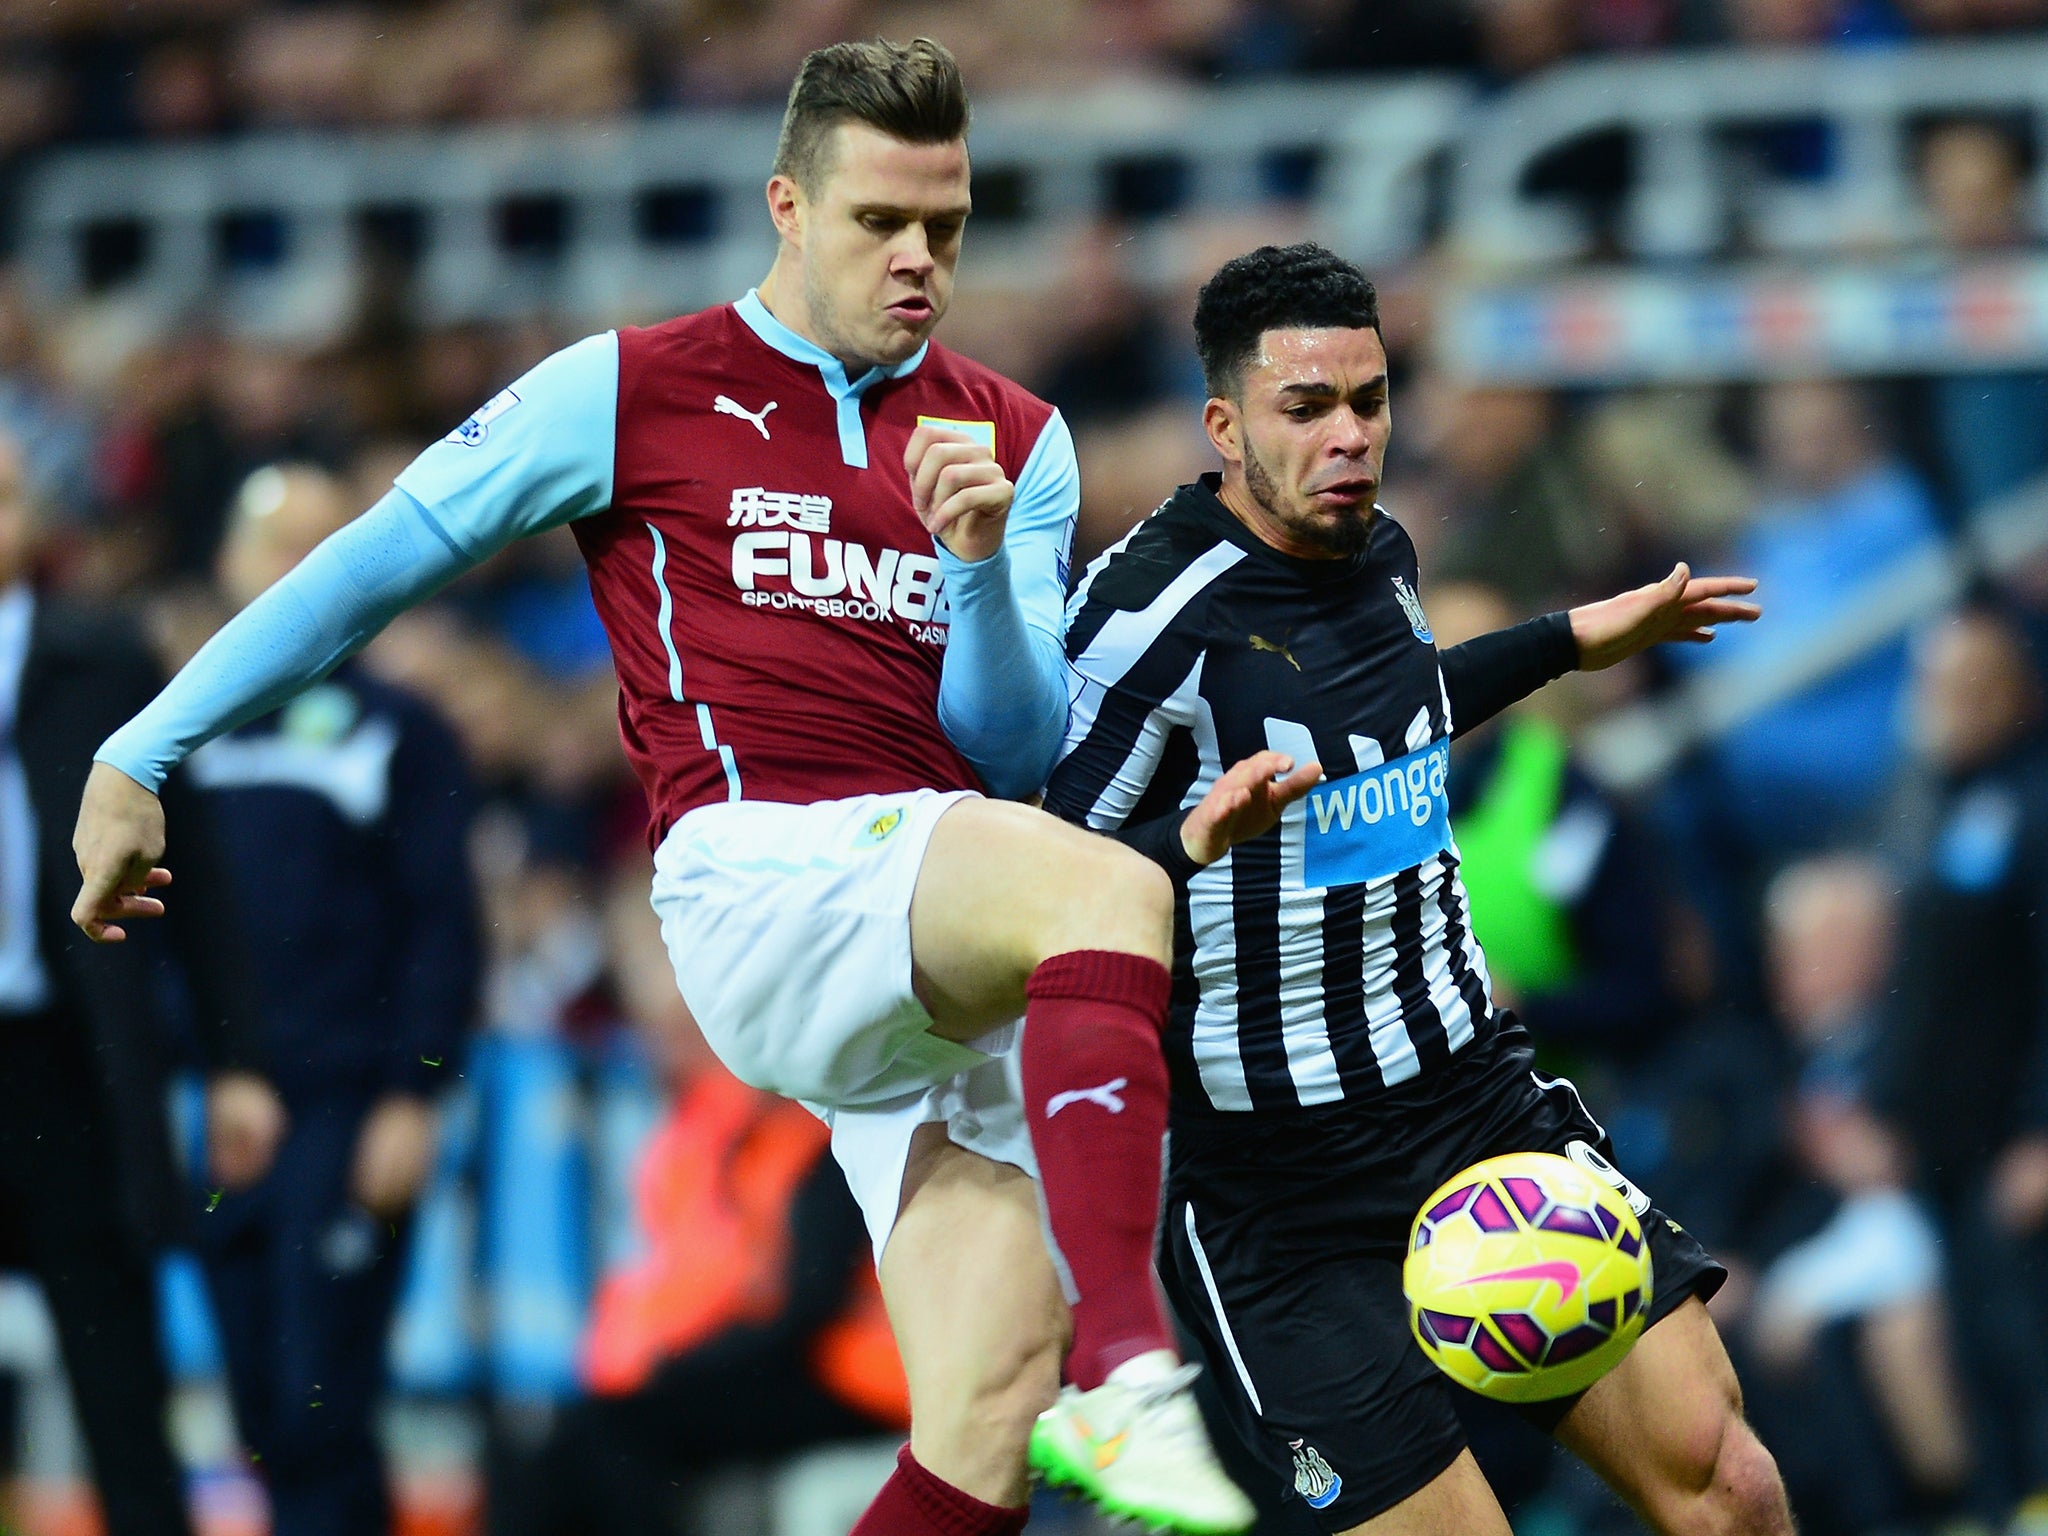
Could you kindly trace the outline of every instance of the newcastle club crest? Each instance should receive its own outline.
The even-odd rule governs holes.
[[[1392,578],[1396,597],[1417,639],[1426,642],[1433,642],[1433,636],[1418,595],[1410,585],[1399,575]]]
[[[1327,1508],[1342,1492],[1342,1479],[1330,1466],[1317,1449],[1301,1440],[1289,1441],[1294,1466],[1294,1489],[1310,1507],[1318,1510]]]

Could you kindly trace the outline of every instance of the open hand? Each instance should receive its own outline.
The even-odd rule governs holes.
[[[83,882],[71,912],[72,919],[94,942],[121,942],[127,935],[117,920],[162,915],[163,901],[146,893],[170,884],[171,872],[159,865],[165,846],[164,817],[159,797],[107,763],[94,762],[87,781],[72,844]]]
[[[1296,767],[1292,758],[1276,751],[1263,751],[1236,763],[1218,779],[1201,802],[1186,815],[1181,832],[1182,844],[1189,856],[1203,867],[1213,863],[1237,843],[1262,835],[1276,825],[1286,808],[1301,799],[1322,777],[1321,765],[1313,762]]]
[[[1000,546],[1015,489],[989,448],[959,433],[927,424],[917,427],[906,448],[905,463],[911,482],[914,509],[927,530],[959,559],[972,564],[993,555]]]
[[[287,1126],[287,1113],[279,1096],[267,1080],[252,1072],[238,1070],[221,1073],[209,1082],[206,1094],[206,1123],[209,1176],[227,1191],[240,1191],[254,1184],[269,1171]]]
[[[1602,670],[1666,640],[1703,644],[1712,640],[1715,625],[1726,622],[1753,623],[1762,611],[1756,603],[1734,600],[1755,590],[1757,582],[1749,577],[1693,577],[1683,561],[1664,580],[1572,609],[1569,616],[1583,671]]]
[[[412,1207],[432,1170],[438,1130],[438,1115],[431,1102],[410,1094],[392,1093],[379,1100],[364,1123],[356,1143],[351,1180],[351,1195],[360,1206],[380,1218],[392,1219]]]

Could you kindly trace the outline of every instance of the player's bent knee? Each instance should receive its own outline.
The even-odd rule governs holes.
[[[1707,1463],[1699,1489],[1683,1499],[1673,1518],[1659,1522],[1674,1536],[1790,1536],[1794,1530],[1782,1481],[1773,1457],[1746,1423],[1738,1415],[1732,1418]]]
[[[1720,1529],[1733,1533],[1755,1533],[1759,1536],[1791,1536],[1793,1529],[1786,1492],[1774,1458],[1746,1423],[1741,1423],[1725,1445],[1716,1487],[1725,1487],[1726,1518]]]
[[[1068,886],[1057,921],[1043,937],[1043,958],[1077,949],[1103,949],[1140,954],[1166,965],[1171,961],[1174,889],[1165,871],[1149,859],[1106,837],[1087,835],[1073,849],[1067,874]]]

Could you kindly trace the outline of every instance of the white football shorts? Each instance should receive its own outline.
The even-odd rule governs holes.
[[[968,793],[919,790],[803,805],[740,801],[699,807],[675,823],[656,852],[652,900],[684,999],[720,1060],[744,1082],[803,1102],[831,1126],[833,1151],[867,1220],[877,1260],[894,1225],[912,1134],[924,1123],[943,1122],[954,1143],[1037,1176],[1022,1107],[1016,1053],[1020,1024],[1005,1025],[967,1046],[938,1038],[913,991],[910,906],[923,857],[938,818]]]

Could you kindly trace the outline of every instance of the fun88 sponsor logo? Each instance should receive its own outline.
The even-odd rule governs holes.
[[[735,488],[731,499],[728,527],[747,528],[787,527],[821,535],[830,532],[831,497],[770,490],[760,487]]]
[[[751,489],[735,490],[728,526],[741,528],[732,545],[732,576],[746,606],[781,611],[795,609],[831,618],[867,622],[903,621],[920,642],[944,645],[950,628],[939,563],[933,555],[890,549],[872,550],[861,544],[827,536],[831,506],[830,499]]]
[[[1444,786],[1448,767],[1448,741],[1438,741],[1401,758],[1322,785],[1310,794],[1304,828],[1303,882],[1309,887],[1330,887],[1376,880],[1414,866],[1450,847],[1450,827]]]

